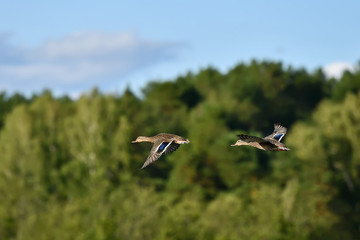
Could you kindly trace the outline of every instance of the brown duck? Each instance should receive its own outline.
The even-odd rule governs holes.
[[[252,136],[245,135],[241,134],[242,135],[237,135],[240,139],[234,144],[230,146],[237,146],[246,145],[258,148],[259,149],[267,151],[286,151],[291,150],[282,143],[280,142],[282,138],[283,138],[287,131],[287,128],[284,127],[278,124],[274,124],[274,130],[272,134],[263,138]]]
[[[182,137],[174,134],[164,133],[160,133],[152,137],[140,136],[135,140],[131,142],[133,143],[142,142],[149,142],[153,143],[153,146],[148,157],[147,158],[145,162],[141,168],[142,169],[149,165],[151,163],[155,161],[163,154],[167,154],[176,150],[180,145],[181,144],[186,144],[190,142],[189,140]]]

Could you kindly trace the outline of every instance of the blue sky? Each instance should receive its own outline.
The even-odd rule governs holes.
[[[10,93],[17,92],[28,94],[41,91],[45,88],[51,89],[55,94],[66,94],[76,96],[97,86],[104,92],[122,92],[127,85],[137,92],[150,80],[167,80],[190,71],[196,72],[210,65],[224,72],[241,62],[248,62],[252,59],[282,61],[285,66],[304,67],[310,71],[320,67],[324,68],[329,75],[338,76],[343,69],[355,69],[360,59],[360,46],[359,15],[360,1],[287,1],[283,0],[275,1],[256,0],[252,1],[194,1],[183,0],[167,1],[163,0],[115,1],[39,1],[1,1],[0,6],[0,89]]]

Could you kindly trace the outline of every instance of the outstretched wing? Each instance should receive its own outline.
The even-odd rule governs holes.
[[[282,138],[283,138],[287,131],[287,128],[284,127],[279,124],[274,124],[274,129],[273,133],[265,137],[265,139],[272,139],[276,140],[280,142]]]
[[[177,149],[177,147],[173,150],[168,150],[169,148],[172,149],[175,147],[169,147],[172,145],[173,141],[167,142],[159,140],[157,141],[155,141],[155,142],[150,152],[150,153],[145,162],[141,168],[142,169],[149,165],[151,163],[157,160],[163,153],[167,153],[173,151]]]
[[[174,142],[172,142],[166,149],[164,154],[167,154],[177,150],[179,147],[181,145]]]

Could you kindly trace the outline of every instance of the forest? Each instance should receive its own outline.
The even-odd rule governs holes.
[[[103,93],[95,88],[76,99],[67,96],[55,97],[49,89],[29,97],[21,94],[0,93],[0,239],[34,239],[38,240],[59,239],[142,240],[146,239],[251,240],[360,239],[360,67],[354,72],[345,71],[341,79],[328,79],[320,68],[311,72],[302,68],[285,67],[281,62],[252,60],[248,63],[239,63],[224,73],[211,66],[194,72],[187,72],[173,79],[152,80],[142,90],[142,95],[138,96],[129,88],[120,94]],[[140,169],[151,149],[151,143],[130,143],[138,136],[152,136],[161,132],[177,134],[191,140],[176,151],[161,158],[144,169]],[[273,132],[273,123],[280,123],[289,129],[282,141],[292,150],[285,152],[264,151],[246,146],[231,147],[239,134],[265,136]]]

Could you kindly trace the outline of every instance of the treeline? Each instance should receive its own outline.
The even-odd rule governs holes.
[[[102,94],[96,89],[74,101],[67,97],[55,98],[49,90],[28,99],[20,94],[10,95],[0,93],[0,239],[215,239],[358,239],[360,231],[360,71],[346,72],[340,80],[326,79],[321,69],[310,73],[304,69],[285,68],[281,63],[253,61],[249,64],[239,64],[224,74],[211,67],[195,73],[190,72],[170,81],[152,81],[144,88],[142,97],[136,96],[128,89],[121,95]],[[144,170],[139,170],[150,151],[151,144],[130,144],[139,135],[151,136],[161,132],[169,132],[184,136],[192,141],[172,154],[162,157]],[[266,135],[272,132],[274,123],[281,123],[288,127],[288,133],[283,140],[292,150],[287,152],[265,152],[247,147],[230,147],[239,133]]]

